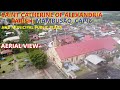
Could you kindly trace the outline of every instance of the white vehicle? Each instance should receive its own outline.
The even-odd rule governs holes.
[[[6,31],[5,30],[6,36],[12,34],[14,34],[14,32],[10,32]]]
[[[102,36],[111,35],[108,33],[101,33]]]
[[[108,33],[111,35],[114,35],[115,33],[116,32],[112,31]]]
[[[43,37],[48,33],[46,32],[41,32],[43,33],[39,33],[38,35],[39,37]]]

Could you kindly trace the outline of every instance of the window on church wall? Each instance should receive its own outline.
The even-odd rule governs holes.
[[[102,53],[102,51],[99,51],[100,56]]]
[[[101,54],[103,54],[103,50],[101,50]]]
[[[68,61],[68,59],[65,59],[65,61]]]
[[[76,56],[76,60],[78,60],[78,56]]]
[[[72,63],[73,62],[73,58],[71,58]]]
[[[77,59],[77,55],[75,58],[74,56],[74,63],[75,63]]]
[[[65,59],[68,61],[71,61],[71,59],[69,58]]]
[[[102,53],[100,49],[98,52],[98,54],[101,54]]]

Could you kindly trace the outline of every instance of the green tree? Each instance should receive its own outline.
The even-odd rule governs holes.
[[[31,61],[36,68],[38,69],[42,69],[46,66],[47,62],[47,55],[41,50],[35,50],[29,53],[29,58],[30,56]]]
[[[0,43],[1,43],[5,36],[5,34],[4,30],[1,29],[1,26],[0,28]]]
[[[29,38],[29,35],[27,31],[23,31],[21,35],[20,34],[20,38],[19,42],[22,44],[32,43],[31,42]]]
[[[0,53],[0,59],[1,61],[2,56]]]
[[[20,53],[21,52],[20,48],[13,48],[12,50],[14,54]]]
[[[18,34],[14,29],[14,36],[18,36]]]
[[[28,32],[27,31],[23,31],[21,35],[20,34],[20,38],[19,43],[22,44],[26,44],[31,43]],[[24,48],[24,49],[28,54],[29,50],[28,48]]]
[[[12,19],[8,18],[7,21],[10,23],[12,23]]]
[[[28,48],[28,52],[31,52],[35,50],[38,50],[38,48]]]

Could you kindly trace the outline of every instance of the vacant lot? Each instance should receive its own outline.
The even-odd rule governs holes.
[[[88,68],[84,65],[79,65],[80,69],[80,70],[75,72],[76,76],[79,77],[84,75],[85,74],[90,72],[90,69]]]

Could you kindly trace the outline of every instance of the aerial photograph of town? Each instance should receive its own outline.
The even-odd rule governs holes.
[[[65,13],[56,13],[55,15],[56,17],[60,16],[62,19],[58,18],[53,20],[51,17],[52,13],[47,13],[51,19],[49,23],[42,18],[43,19],[35,18],[31,17],[37,15],[36,17],[40,17],[39,14],[45,16],[45,14],[27,13],[26,15],[25,13],[19,14],[23,17],[28,16],[30,16],[29,21],[27,19],[23,21],[28,23],[21,23],[22,21],[17,24],[14,18],[8,18],[7,16],[11,17],[17,15],[22,12],[12,14],[6,13],[0,11],[1,15],[0,16],[0,70],[0,79],[120,79],[120,11],[103,11],[98,16],[98,13],[92,17],[87,18],[79,17],[78,18],[79,14],[73,14],[70,16],[67,12],[65,15],[67,19],[61,16]],[[17,45],[19,44],[35,44],[39,45],[39,48],[32,48],[34,47],[24,48]],[[46,29],[45,26],[52,27]],[[76,19],[72,17],[76,15]],[[72,24],[71,21],[75,21]],[[23,26],[25,27],[18,27]]]

